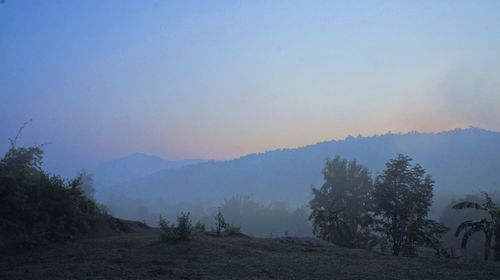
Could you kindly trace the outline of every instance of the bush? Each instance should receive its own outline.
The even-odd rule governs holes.
[[[177,227],[174,228],[174,233],[175,231],[178,240],[189,240],[193,239],[194,235],[194,231],[190,218],[190,214],[189,212],[187,213],[181,213],[181,216],[178,217],[178,222]]]
[[[224,230],[228,225],[225,220],[224,216],[219,210],[218,213],[214,216],[216,229],[215,227],[215,232],[217,236],[221,236]]]
[[[164,242],[168,242],[175,241],[176,239],[174,228],[175,228],[174,225],[170,225],[168,221],[160,215],[159,221],[160,233],[160,240]]]
[[[199,233],[204,233],[206,229],[205,224],[202,224],[199,220],[195,225],[195,231]]]
[[[241,230],[240,227],[235,226],[231,224],[228,224],[224,230],[224,234],[229,235],[227,236],[235,235],[239,235],[241,234]]]
[[[192,240],[194,237],[195,231],[192,225],[190,218],[190,212],[186,213],[182,213],[178,218],[177,225],[172,224],[171,226],[167,220],[161,216],[160,217],[159,223],[160,229],[160,240],[164,242],[172,242]]]
[[[224,216],[219,210],[218,213],[214,216],[216,228],[215,229],[215,235],[219,237],[223,235],[237,235],[241,234],[241,230],[240,227],[234,225],[227,222],[226,221]]]
[[[3,249],[18,249],[27,248],[53,241],[66,241],[91,232],[95,229],[96,223],[109,215],[104,214],[94,200],[86,196],[81,188],[82,182],[82,175],[72,180],[65,181],[61,177],[50,175],[42,169],[43,151],[41,147],[16,147],[14,142],[11,142],[11,147],[0,161],[0,237]]]

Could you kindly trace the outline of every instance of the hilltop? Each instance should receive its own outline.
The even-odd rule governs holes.
[[[451,197],[484,190],[493,191],[500,187],[500,133],[472,127],[465,129],[457,129],[436,133],[424,133],[414,132],[403,134],[388,133],[383,135],[348,137],[342,140],[327,141],[299,148],[277,150],[256,154],[252,154],[228,161],[213,161],[187,165],[172,169],[165,169],[146,176],[103,189],[98,189],[98,196],[104,202],[110,202],[114,205],[126,204],[129,209],[146,205],[154,211],[161,211],[155,205],[174,203],[209,201],[217,203],[234,195],[247,195],[259,202],[283,201],[294,207],[306,204],[310,198],[310,185],[320,186],[323,178],[321,174],[326,158],[338,155],[348,159],[356,159],[371,170],[372,176],[376,176],[384,167],[385,162],[399,153],[407,154],[429,171],[436,183],[435,192],[437,201],[443,194],[448,196],[442,200],[448,203]],[[128,218],[143,219],[129,214]]]
[[[144,177],[159,171],[177,168],[188,165],[203,162],[202,160],[193,159],[189,160],[166,160],[154,155],[137,153],[105,162],[99,165],[91,171],[94,177],[94,183],[102,188],[123,183],[132,180]]]

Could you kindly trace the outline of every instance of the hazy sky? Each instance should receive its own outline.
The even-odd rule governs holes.
[[[25,120],[34,119],[22,138],[21,144],[53,143],[47,147],[47,163],[53,167],[90,167],[105,160],[135,152],[156,154],[168,159],[197,158],[227,159],[248,153],[283,147],[293,147],[351,135],[416,130],[435,131],[472,125],[500,131],[500,1],[177,1],[35,1],[7,0],[0,7],[0,149],[4,153],[8,139]]]

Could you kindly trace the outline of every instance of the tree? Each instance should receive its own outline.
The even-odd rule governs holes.
[[[367,245],[369,234],[368,228],[369,222],[369,217],[367,209],[372,182],[367,168],[357,163],[355,160],[348,161],[337,156],[333,160],[327,159],[325,167],[322,172],[324,177],[324,183],[320,189],[311,188],[314,196],[309,204],[312,211],[309,219],[313,221],[313,232],[319,237],[339,245],[350,247],[363,247]]]
[[[188,241],[193,239],[196,233],[195,228],[193,228],[189,212],[186,213],[182,212],[177,218],[177,225],[168,223],[169,221],[160,215],[159,221],[160,233],[160,240],[164,242],[170,243],[174,243],[180,241]]]
[[[16,143],[22,131],[29,122],[26,122],[19,130],[15,138],[10,140],[10,148],[0,160],[0,250],[8,248],[15,250],[21,247],[26,248],[52,241],[70,240],[79,235],[85,234],[95,229],[98,222],[114,224],[116,220],[108,215],[102,213],[98,205],[92,200],[86,197],[80,187],[82,180],[81,176],[71,180],[63,180],[61,177],[50,175],[42,169],[43,153],[43,146],[29,147],[17,147]]]
[[[476,194],[467,194],[455,201],[455,199],[449,202],[444,208],[440,216],[439,221],[448,227],[453,229],[453,231],[448,232],[442,237],[441,242],[443,246],[450,249],[450,252],[460,250],[461,246],[461,242],[457,242],[457,238],[455,235],[457,227],[463,222],[469,220],[480,220],[487,217],[487,213],[483,211],[478,211],[474,208],[470,209],[465,209],[458,211],[452,207],[460,201],[472,201],[481,204],[484,202],[484,197],[481,193],[480,196]],[[477,259],[484,259],[484,234],[474,234],[468,239],[467,246],[463,251],[469,257]]]
[[[406,155],[398,154],[396,158],[388,161],[382,175],[378,176],[375,181],[373,195],[373,201],[376,230],[380,232],[391,246],[392,254],[396,256],[402,253],[406,255],[415,255],[417,246],[427,245],[432,247],[439,252],[439,239],[440,235],[447,231],[447,228],[434,221],[427,219],[429,209],[432,204],[433,190],[434,181],[431,178],[419,164],[411,165],[412,159]]]
[[[473,233],[479,232],[483,232],[485,236],[484,251],[484,260],[488,260],[490,255],[492,239],[495,237],[495,244],[493,248],[495,253],[494,260],[496,261],[500,261],[500,207],[497,207],[488,193],[484,193],[485,198],[485,202],[481,204],[471,201],[465,201],[458,203],[453,206],[454,209],[474,209],[484,211],[489,215],[489,219],[485,218],[474,221],[465,221],[458,226],[455,235],[458,238],[463,231],[461,243],[461,248],[466,248],[468,240]]]
[[[221,236],[224,230],[228,227],[228,223],[225,220],[224,216],[220,210],[219,210],[217,214],[214,216],[216,229],[215,230],[217,236]]]

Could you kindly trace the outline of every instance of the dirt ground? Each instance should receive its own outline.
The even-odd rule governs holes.
[[[0,256],[0,279],[12,280],[77,279],[420,279],[452,280],[467,279],[500,279],[500,264],[489,262],[466,263],[460,260],[413,257],[415,258],[380,256],[361,250],[351,250],[340,248],[312,238],[288,238],[266,239],[243,237],[228,237],[220,238],[203,236],[193,241],[174,244],[166,244],[158,242],[158,231],[154,229],[140,231],[142,232],[100,237],[90,237],[79,241],[66,244],[55,244],[13,256]]]

